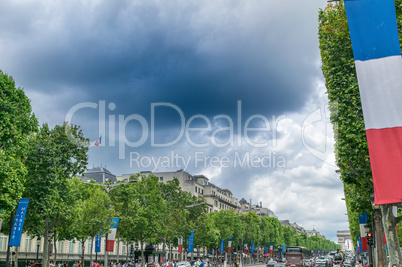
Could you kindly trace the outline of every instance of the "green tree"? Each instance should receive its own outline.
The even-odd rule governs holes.
[[[111,191],[112,203],[115,207],[115,209],[122,221],[124,232],[120,235],[126,238],[132,237],[131,238],[140,242],[141,246],[141,255],[144,259],[144,243],[156,243],[162,230],[162,220],[166,206],[160,189],[160,185],[157,177],[153,175],[138,175],[136,177],[137,182],[128,184],[127,186],[122,186]],[[122,209],[126,206],[127,210]],[[127,204],[123,202],[127,200]]]
[[[74,216],[76,200],[80,198],[80,192],[75,191],[71,178],[75,175],[82,174],[86,168],[87,160],[88,140],[83,135],[78,126],[71,126],[67,135],[66,130],[67,125],[65,122],[62,126],[57,125],[51,130],[46,123],[43,125],[38,133],[32,136],[27,158],[25,163],[28,171],[26,183],[26,189],[23,196],[30,199],[24,227],[30,235],[39,235],[44,237],[44,251],[48,251],[49,231],[55,229],[59,226],[68,218]],[[48,258],[47,253],[44,253],[43,261],[43,265],[48,265]],[[38,153],[38,146],[42,149]]]
[[[3,213],[8,213],[14,210],[23,193],[26,174],[26,169],[23,163],[29,146],[28,141],[28,137],[38,130],[38,123],[31,109],[30,101],[21,88],[16,88],[13,78],[4,73],[0,69],[0,210],[3,209]]]
[[[197,202],[197,198],[190,193],[185,191],[181,190],[179,180],[176,178],[166,183],[161,183],[159,184],[162,197],[166,204],[163,218],[162,219],[162,228],[160,234],[159,240],[163,245],[163,253],[165,250],[165,245],[173,242],[176,246],[178,242],[178,238],[183,237],[188,234],[190,230],[186,221],[187,212],[185,209],[186,206],[193,205]]]
[[[110,223],[114,213],[113,209],[108,209],[108,207],[110,200],[107,193],[103,187],[95,185],[86,184],[78,179],[74,179],[75,183],[75,190],[80,191],[81,198],[77,199],[74,212],[75,216],[72,218],[72,222],[67,225],[63,225],[58,227],[61,233],[65,232],[65,229],[69,229],[67,235],[60,235],[65,239],[70,240],[75,238],[81,242],[84,248],[84,243],[88,238],[91,242],[91,248],[94,248],[94,242],[95,236],[101,233],[107,233],[110,228]],[[92,262],[92,249],[90,250],[90,262]],[[82,251],[82,257],[84,257],[84,251]]]
[[[244,239],[243,243],[248,245],[249,252],[250,250],[252,242],[255,244],[259,244],[261,236],[260,235],[260,229],[259,225],[261,222],[261,220],[255,212],[247,212],[241,217],[244,225],[245,225],[245,230]],[[251,256],[249,259],[251,263]]]

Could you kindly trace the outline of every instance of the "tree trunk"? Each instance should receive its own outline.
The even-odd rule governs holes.
[[[129,249],[128,251],[129,248],[131,253],[131,244],[129,247],[129,242],[126,242],[126,262],[128,262],[129,252],[128,254]]]
[[[142,239],[141,241],[141,266],[144,267],[144,261],[145,263],[144,254],[144,249],[143,245],[144,243]]]
[[[389,255],[389,259],[392,267],[392,264],[396,264],[397,266],[401,266],[402,262],[401,259],[402,259],[401,255],[399,242],[396,230],[396,220],[393,214],[392,213],[392,205],[381,205],[380,208],[381,208],[382,216],[382,221],[387,242],[388,246]]]
[[[94,241],[95,237],[91,237],[91,251],[89,251],[90,255],[90,262],[91,266],[89,267],[93,267],[93,263],[92,258],[93,260],[93,253],[92,255]],[[89,248],[89,245],[88,246]]]
[[[20,248],[18,247],[16,247],[15,252],[16,252],[14,261],[15,263],[14,267],[15,266],[18,267],[18,253]]]
[[[53,238],[53,242],[54,254],[54,259],[53,257],[55,264],[57,261],[57,252],[56,241],[57,239],[56,232]]]
[[[86,240],[84,239],[82,240],[81,241],[82,247],[81,260],[82,264],[81,266],[85,267],[84,260],[85,243]]]
[[[42,262],[42,266],[49,266],[49,232],[50,228],[49,223],[49,218],[48,214],[45,218],[45,227],[43,237],[44,241],[43,246],[43,254],[42,252],[43,257]]]
[[[117,239],[117,244],[116,248],[117,252],[116,250],[117,257],[116,255],[117,259],[117,263],[119,263],[120,249],[120,238]]]

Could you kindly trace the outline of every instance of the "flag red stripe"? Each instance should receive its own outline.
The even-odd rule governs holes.
[[[397,203],[402,202],[402,179],[400,179],[402,171],[402,127],[392,127],[394,128],[374,129],[367,129],[366,132],[369,150],[371,164],[373,177],[375,197],[375,204],[378,205]]]
[[[361,237],[361,241],[362,247],[361,246],[360,250],[366,250],[366,251],[368,250],[368,246],[367,239],[366,237]]]
[[[106,251],[111,252],[115,251],[114,250],[114,246],[115,240],[107,240],[106,245]]]

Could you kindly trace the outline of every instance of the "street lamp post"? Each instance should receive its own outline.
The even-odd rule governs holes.
[[[36,241],[37,247],[36,260],[38,263],[39,257],[39,249],[41,242],[41,237],[39,236],[37,236],[37,240]]]

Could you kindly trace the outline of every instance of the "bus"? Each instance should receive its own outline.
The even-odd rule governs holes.
[[[311,252],[304,247],[298,246],[294,246],[292,247],[287,247],[285,252],[286,266],[297,267],[302,267],[302,260],[306,258],[310,258],[311,256]]]

